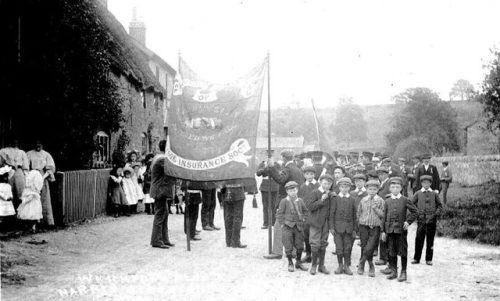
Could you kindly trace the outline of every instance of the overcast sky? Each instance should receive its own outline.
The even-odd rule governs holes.
[[[108,0],[108,8],[122,23],[127,30],[134,6],[147,28],[145,44],[176,69],[179,49],[190,66],[204,77],[216,81],[228,81],[247,72],[264,58],[269,49],[271,56],[271,85],[273,108],[298,101],[307,107],[313,97],[318,107],[333,106],[339,97],[352,97],[361,105],[391,103],[391,97],[411,87],[422,86],[434,89],[445,100],[454,82],[461,78],[468,80],[479,89],[484,74],[483,63],[491,58],[490,49],[500,43],[500,1],[440,1],[436,0],[402,1],[352,1],[238,0]]]

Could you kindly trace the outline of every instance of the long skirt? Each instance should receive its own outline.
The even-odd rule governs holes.
[[[13,175],[9,178],[9,183],[12,187],[13,195],[13,204],[16,210],[20,203],[21,203],[21,199],[22,193],[25,187],[25,176],[23,171],[20,167],[14,171]]]
[[[44,181],[43,187],[41,191],[41,198],[42,208],[43,220],[47,225],[51,226],[55,225],[51,200],[49,182],[46,178]]]

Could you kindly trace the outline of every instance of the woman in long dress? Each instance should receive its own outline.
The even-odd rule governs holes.
[[[43,187],[41,192],[41,196],[43,219],[44,223],[49,226],[54,226],[54,219],[52,206],[50,193],[50,189],[49,182],[55,182],[55,163],[51,155],[47,151],[43,150],[43,146],[41,142],[37,140],[36,144],[35,149],[28,152],[27,154],[30,164],[31,170],[36,170],[42,175],[43,179]]]

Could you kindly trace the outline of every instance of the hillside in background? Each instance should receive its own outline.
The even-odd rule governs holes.
[[[390,152],[397,146],[387,147],[385,137],[391,128],[391,121],[397,112],[397,104],[385,104],[381,105],[362,106],[364,117],[368,124],[367,142],[359,143],[351,143],[349,146],[335,143],[335,133],[330,129],[335,113],[335,108],[322,109],[317,111],[322,139],[322,145],[321,149],[330,152],[336,150],[343,152],[348,151],[361,151],[365,150]],[[460,136],[462,153],[471,155],[492,154],[499,152],[499,139],[487,131],[483,130],[484,126],[482,114],[482,108],[480,103],[471,101],[452,101],[451,104],[457,114],[457,120]],[[317,137],[312,108],[281,108],[272,111],[272,130],[273,136],[291,137],[304,136],[304,146],[317,145]],[[267,137],[267,111],[262,111],[260,117],[258,133],[260,137]]]

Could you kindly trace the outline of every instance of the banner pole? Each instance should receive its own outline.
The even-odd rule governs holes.
[[[268,148],[267,152],[268,158],[268,162],[272,158],[271,143],[271,108],[270,85],[270,54],[268,51],[267,56],[267,75],[268,113]],[[269,181],[268,192],[268,209],[267,207],[268,213],[268,253],[271,254],[272,252],[272,238],[273,220],[272,216],[274,208],[274,201],[272,198],[272,189],[271,178],[268,174]]]
[[[185,213],[184,211],[185,216],[184,217],[186,221],[185,226],[186,237],[187,247],[187,251],[191,251],[191,247],[190,243],[191,239],[190,227],[191,227],[190,213],[190,209],[188,204],[190,203],[190,194],[188,190],[189,190],[189,181],[186,181],[186,198],[184,203],[185,205]]]

